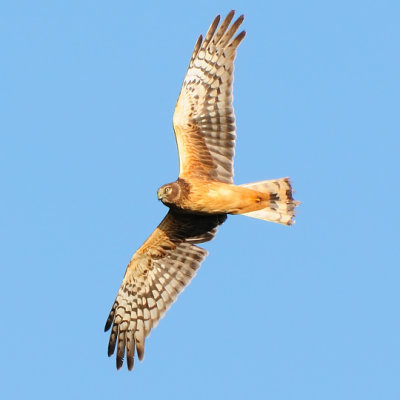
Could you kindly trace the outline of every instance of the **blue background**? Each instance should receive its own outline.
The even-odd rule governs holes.
[[[399,1],[327,1],[256,2],[248,1],[157,2],[109,1],[2,1],[0,8],[0,156],[1,194],[0,223],[1,269],[0,298],[2,306],[0,373],[4,398],[69,399],[73,398],[278,399],[400,399],[399,234],[399,39]],[[178,177],[178,162],[171,124],[173,110],[196,38],[219,12],[224,15],[232,8],[246,15],[243,27],[248,33],[237,54],[234,91],[238,138],[235,162],[235,183],[290,176],[301,204],[294,228],[241,217],[230,217],[213,242],[204,246],[211,252],[197,276],[147,340],[145,362],[136,364],[135,372],[115,371],[115,360],[106,358],[107,336],[102,329],[130,258],[167,212],[156,198],[157,187]]]

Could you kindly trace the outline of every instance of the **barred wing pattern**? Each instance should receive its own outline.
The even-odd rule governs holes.
[[[195,46],[176,106],[173,118],[174,130],[178,148],[180,164],[180,178],[188,178],[195,177],[221,181],[229,183],[233,183],[233,160],[236,135],[235,118],[232,103],[232,91],[234,63],[237,48],[245,36],[244,30],[233,38],[244,18],[242,14],[229,28],[235,12],[231,11],[217,29],[221,16],[217,16],[211,25],[204,39],[200,36]]]
[[[135,347],[139,360],[143,360],[145,339],[177,297],[193,278],[202,261],[207,256],[207,251],[195,245],[211,240],[215,235],[218,226],[226,220],[226,215],[199,216],[187,214],[180,214],[170,211],[152,234],[133,256],[128,266],[121,286],[106,323],[105,332],[112,327],[108,347],[108,355],[111,356],[117,347],[116,364],[118,369],[122,367],[124,358],[126,352],[127,365],[129,370],[133,370]]]

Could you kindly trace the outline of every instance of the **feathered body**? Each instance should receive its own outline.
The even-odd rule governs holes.
[[[262,218],[273,222],[277,222],[290,225],[293,221],[294,209],[298,202],[293,200],[291,186],[288,178],[284,178],[277,180],[271,180],[242,185],[242,186],[216,181],[192,178],[190,182],[180,178],[177,181],[163,186],[159,189],[158,196],[161,201],[167,206],[181,212],[197,214],[246,214],[251,217],[250,213],[266,209],[277,214],[276,217]],[[171,192],[165,190],[171,188]]]

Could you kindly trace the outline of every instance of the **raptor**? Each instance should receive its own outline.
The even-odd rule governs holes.
[[[116,367],[121,368],[125,355],[129,371],[133,369],[135,350],[140,361],[144,356],[145,339],[180,293],[189,283],[207,254],[198,244],[209,241],[215,236],[217,229],[226,219],[228,214],[237,214],[287,225],[293,224],[294,211],[298,202],[293,199],[291,185],[288,178],[269,180],[239,185],[233,184],[233,162],[236,133],[235,118],[232,103],[232,93],[234,62],[237,49],[245,36],[245,31],[236,34],[244,19],[243,14],[233,22],[234,11],[230,11],[220,25],[220,15],[215,18],[204,38],[200,36],[196,43],[176,106],[173,118],[173,123],[179,156],[179,177],[175,182],[164,185],[158,191],[158,197],[169,209],[168,213],[151,235],[135,253],[129,263],[122,283],[106,323],[105,332],[111,328],[108,350],[109,357],[116,351]]]

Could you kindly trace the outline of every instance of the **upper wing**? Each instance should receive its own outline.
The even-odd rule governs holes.
[[[118,370],[122,365],[126,348],[128,369],[132,370],[134,365],[134,353],[136,347],[139,360],[143,360],[145,339],[180,293],[194,276],[202,261],[208,252],[194,244],[210,241],[214,236],[218,226],[225,221],[227,215],[217,215],[203,216],[187,214],[178,214],[170,211],[156,229],[132,257],[128,266],[121,286],[106,323],[105,332],[112,326],[108,349],[108,356],[112,355],[117,344],[117,357],[116,362]]]
[[[235,119],[232,103],[232,91],[234,63],[237,48],[245,35],[244,30],[233,38],[244,18],[243,14],[228,29],[235,12],[231,11],[219,27],[220,16],[217,16],[211,25],[204,39],[200,36],[195,46],[176,106],[173,118],[174,129],[179,153],[180,169],[179,177],[184,178],[196,177],[217,180],[229,183],[233,183],[233,159],[236,134]]]

